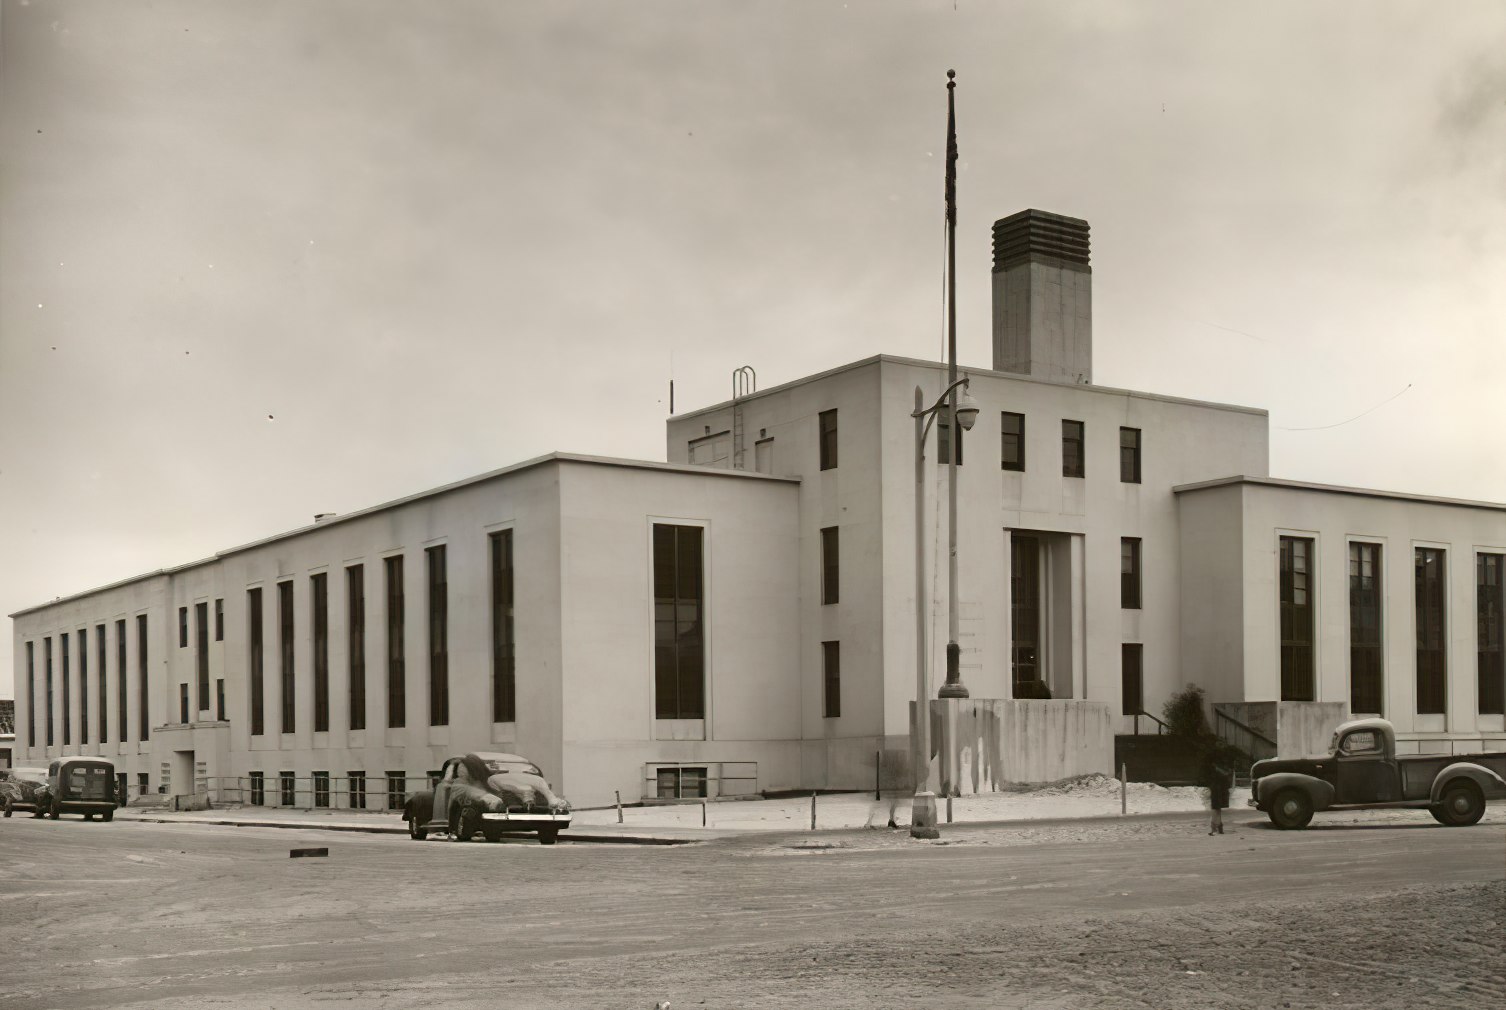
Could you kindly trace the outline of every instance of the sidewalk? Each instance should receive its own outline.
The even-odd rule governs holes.
[[[811,830],[812,798],[809,794],[770,799],[723,800],[622,807],[621,818],[615,808],[576,810],[571,828],[561,833],[561,841],[578,842],[676,845],[759,832]],[[951,801],[951,823],[973,824],[1116,818],[1121,814],[1120,784],[1107,776],[1092,776],[1070,782],[1018,791],[958,797]],[[147,822],[300,829],[406,835],[408,828],[396,811],[319,810],[238,805],[200,811],[175,811],[150,807],[120,809],[117,819]],[[898,826],[909,826],[910,794],[888,794],[876,801],[871,793],[840,793],[815,796],[816,831],[887,827],[891,820]],[[1124,799],[1129,816],[1186,813],[1206,810],[1205,790],[1192,787],[1164,787],[1143,783],[1129,783]],[[939,799],[938,817],[944,827],[948,821],[947,800]]]

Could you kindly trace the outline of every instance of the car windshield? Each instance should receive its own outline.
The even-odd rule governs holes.
[[[489,760],[485,762],[488,771],[493,774],[529,774],[542,777],[541,771],[530,762]]]

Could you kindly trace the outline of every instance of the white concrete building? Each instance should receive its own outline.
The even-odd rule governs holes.
[[[942,364],[879,356],[668,419],[666,463],[551,455],[14,614],[18,764],[79,752],[112,756],[131,790],[303,805],[384,805],[457,751],[513,749],[533,757],[577,805],[664,796],[905,785],[917,661],[915,388],[931,403],[947,383]],[[977,703],[932,703],[963,755],[945,780],[956,789],[1110,768],[1112,739],[1188,682],[1203,686],[1224,719],[1291,749],[1309,749],[1346,712],[1379,712],[1396,722],[1404,748],[1445,751],[1506,744],[1501,568],[1506,552],[1506,506],[1271,480],[1265,411],[1092,385],[1091,272],[1086,222],[1028,210],[995,224],[994,368],[966,368],[980,417],[961,442],[958,539],[963,681]],[[931,698],[938,683],[946,623],[943,431],[929,437],[922,480]]]

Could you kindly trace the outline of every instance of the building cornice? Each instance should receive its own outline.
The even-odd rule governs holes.
[[[1275,478],[1237,475],[1172,487],[1173,493],[1181,494],[1222,487],[1249,485],[1299,491],[1362,497],[1506,512],[1506,503],[1423,495],[1400,492],[1332,485]]]

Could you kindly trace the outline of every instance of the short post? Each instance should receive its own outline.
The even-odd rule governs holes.
[[[948,793],[946,800],[946,819],[949,824],[953,822],[953,797],[951,793]]]
[[[1127,814],[1127,763],[1122,763],[1120,771],[1121,799],[1121,815]]]
[[[882,750],[876,750],[875,773],[875,801],[881,800],[881,776]]]
[[[817,802],[817,795],[813,790],[811,797],[811,811],[810,822],[811,830],[816,830],[817,818],[817,812],[816,808]]]
[[[619,824],[623,824],[623,814],[620,794],[620,790],[614,790],[616,798],[616,805],[617,821]]]
[[[707,824],[707,800],[703,797],[701,801],[702,823],[703,829]]]

